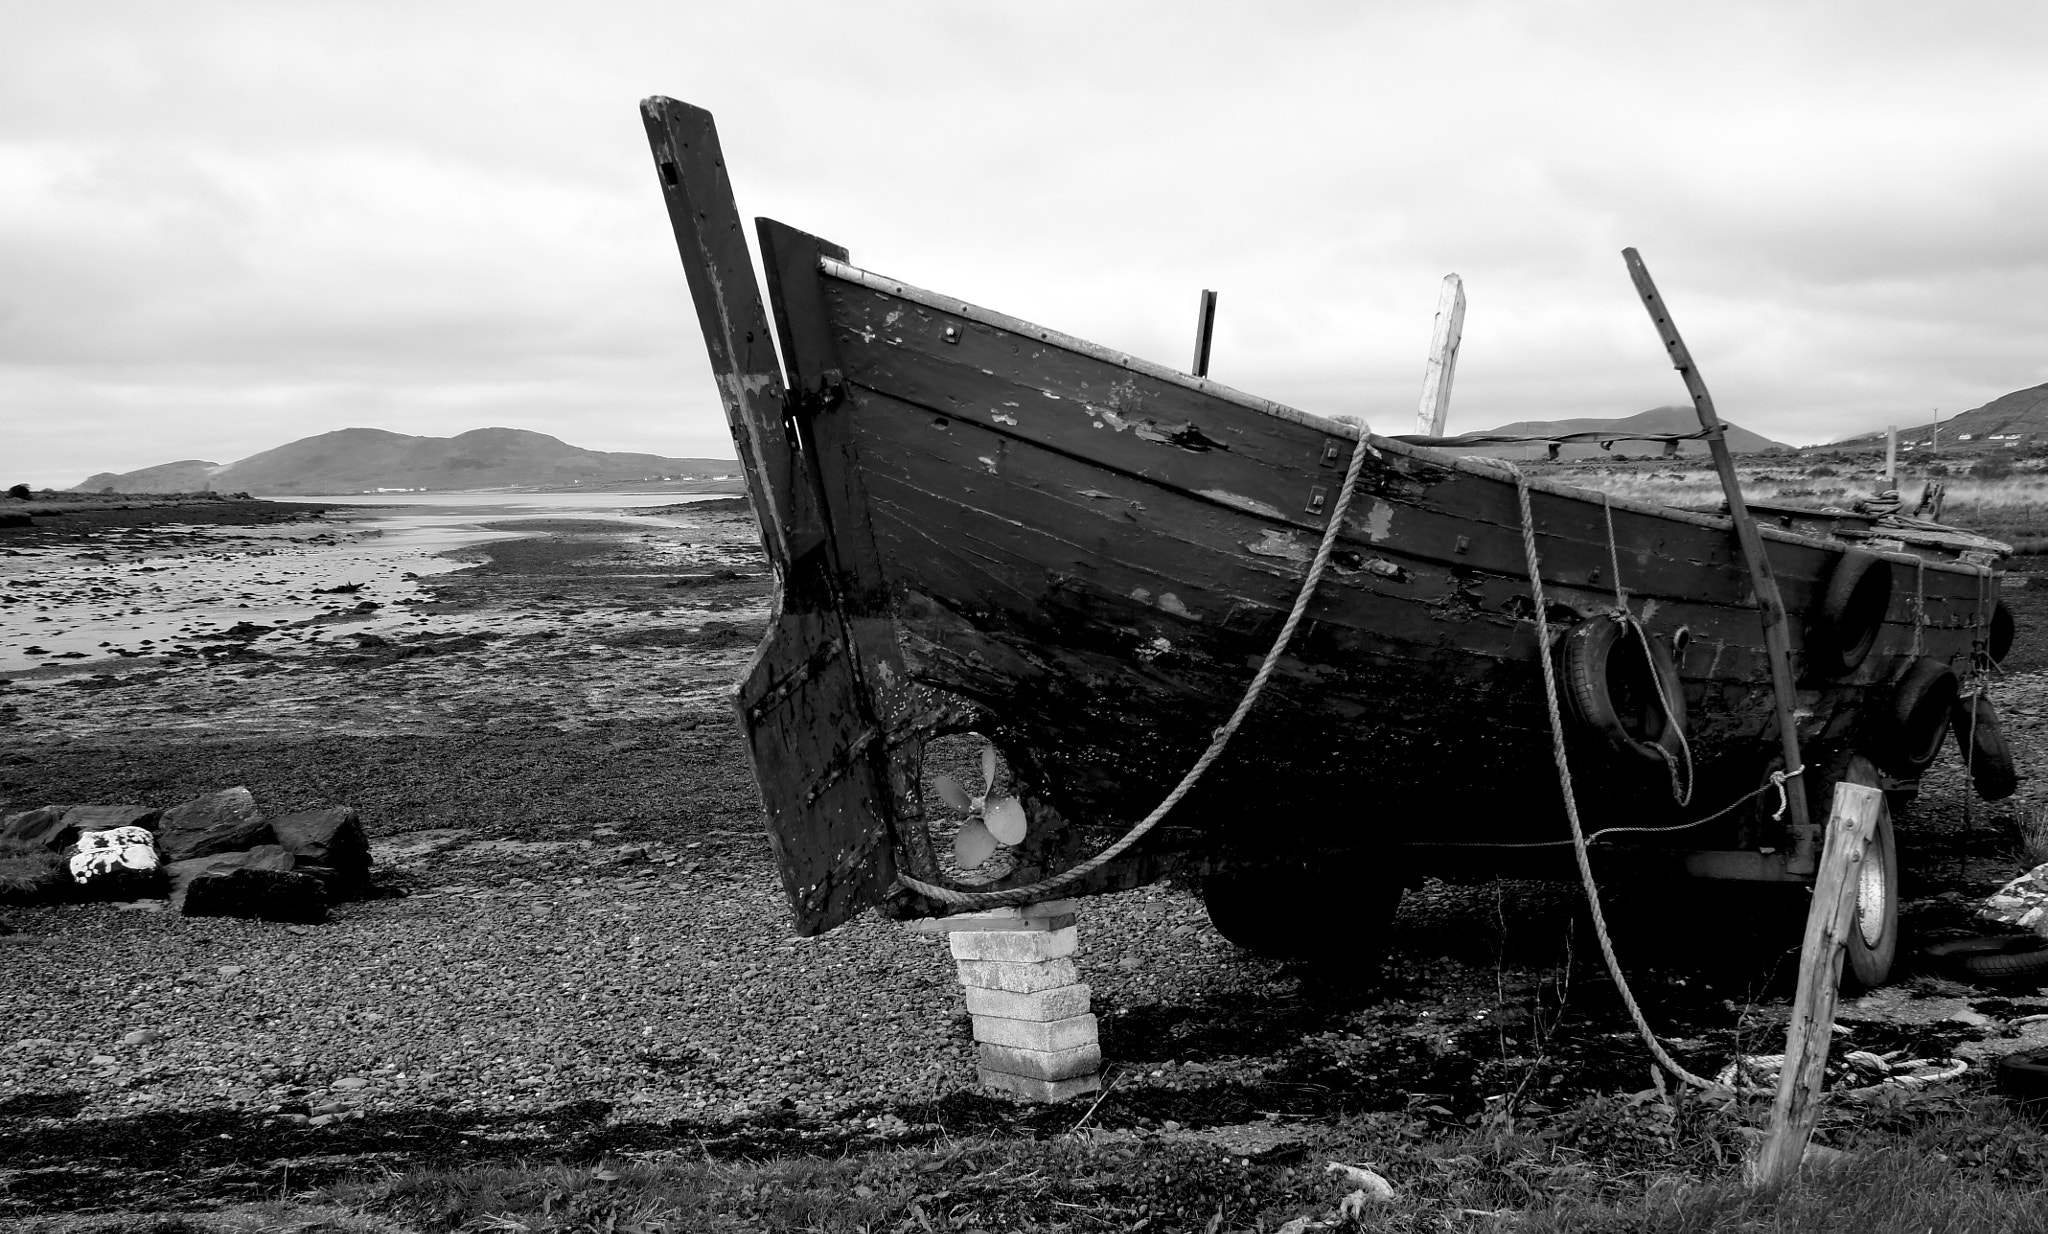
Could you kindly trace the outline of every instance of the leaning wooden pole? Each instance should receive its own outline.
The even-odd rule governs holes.
[[[1456,369],[1466,305],[1461,279],[1456,273],[1446,274],[1441,286],[1439,307],[1434,322],[1432,342],[1418,414],[1416,433],[1425,436],[1442,436],[1445,427],[1449,400]]]
[[[1810,906],[1802,948],[1797,991],[1769,1130],[1754,1164],[1754,1180],[1762,1185],[1787,1181],[1796,1175],[1817,1120],[1824,1070],[1830,1044],[1845,938],[1854,925],[1860,872],[1866,849],[1886,802],[1880,789],[1843,781],[1837,784],[1827,829],[1826,845]]]
[[[1216,313],[1218,294],[1215,290],[1203,289],[1199,300],[1195,347],[1190,375],[1200,378],[1206,378],[1208,374]]]
[[[1687,386],[1723,487],[1733,525],[1759,607],[1774,696],[1776,719],[1787,774],[1803,766],[1795,720],[1796,700],[1787,614],[1763,542],[1741,491],[1739,481],[1712,399],[1680,334],[1637,251],[1631,247],[1622,251],[1632,278],[1673,363]],[[1817,868],[1816,840],[1805,795],[1795,784],[1786,793],[1795,847],[1787,869],[1796,874],[1810,874]]]

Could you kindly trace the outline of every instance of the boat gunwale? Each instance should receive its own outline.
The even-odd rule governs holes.
[[[1060,331],[950,297],[821,254],[817,262],[821,274],[993,328],[1037,338],[1041,342],[1160,381],[1194,391],[1253,412],[1320,431],[1330,436],[1364,442],[1369,449],[1427,461],[1476,477],[1513,483],[1519,478],[1530,490],[1720,531],[1733,531],[1733,518],[1622,497],[1545,478],[1524,476],[1508,461],[1452,454],[1436,448],[1419,446],[1375,434],[1366,426],[1307,412],[1204,378],[1197,377]],[[1834,551],[1860,550],[1896,564],[1982,578],[1998,573],[1989,565],[1923,557],[1910,552],[1870,547],[1760,524],[1757,530],[1764,539]]]

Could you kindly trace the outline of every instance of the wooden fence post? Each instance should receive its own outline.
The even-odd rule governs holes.
[[[1854,925],[1859,877],[1865,849],[1886,803],[1880,789],[1842,781],[1836,785],[1826,836],[1805,930],[1794,1006],[1769,1131],[1754,1165],[1755,1182],[1766,1185],[1792,1179],[1797,1172],[1817,1119],[1825,1063],[1830,1045],[1845,935]]]

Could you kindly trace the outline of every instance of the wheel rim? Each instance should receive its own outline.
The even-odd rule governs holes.
[[[1857,906],[1857,929],[1866,948],[1874,950],[1882,946],[1889,912],[1887,879],[1879,846],[1874,841],[1865,847],[1859,875]]]

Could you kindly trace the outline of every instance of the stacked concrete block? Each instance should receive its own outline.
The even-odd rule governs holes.
[[[1072,901],[1053,902],[920,922],[916,928],[946,933],[956,963],[978,1046],[980,1083],[1032,1100],[1055,1101],[1098,1090],[1101,1058],[1096,1017],[1089,1012],[1089,989],[1081,983],[1072,958],[1078,945]]]

